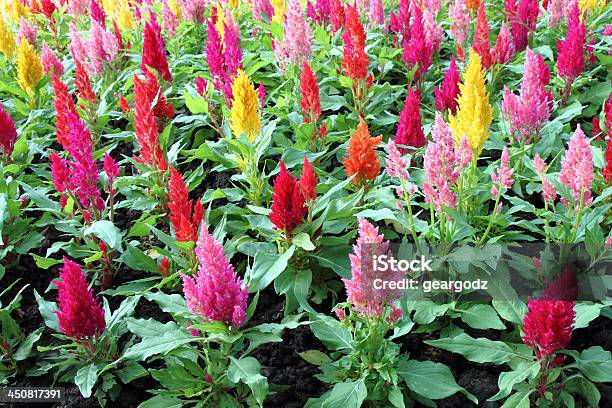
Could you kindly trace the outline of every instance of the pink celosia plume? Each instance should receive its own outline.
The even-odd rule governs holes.
[[[591,193],[591,189],[594,177],[594,169],[592,153],[590,146],[579,124],[576,130],[570,140],[566,152],[565,156],[561,164],[561,170],[559,178],[560,182],[569,188],[574,201],[577,207],[581,203],[585,206],[589,206],[592,200]]]

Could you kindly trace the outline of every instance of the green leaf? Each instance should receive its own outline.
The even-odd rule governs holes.
[[[46,270],[55,265],[62,263],[62,261],[57,259],[41,257],[35,254],[31,254],[35,261],[37,266],[42,269]]]
[[[498,316],[495,310],[492,306],[485,304],[476,304],[466,309],[461,311],[461,320],[473,328],[478,329],[505,329],[505,326]]]
[[[58,310],[57,304],[54,302],[47,301],[41,297],[34,288],[34,295],[37,302],[39,306],[39,310],[44,320],[46,325],[51,329],[57,332],[60,332],[59,326],[59,322],[57,317],[54,311]]]
[[[159,354],[165,354],[181,346],[189,343],[198,338],[182,331],[169,331],[160,336],[150,337],[144,339],[139,343],[133,345],[125,352],[124,357],[131,360],[140,361],[146,360],[148,357]]]
[[[97,380],[98,376],[98,366],[93,363],[91,364],[80,368],[75,375],[74,382],[78,387],[80,391],[84,398],[88,398],[92,395],[92,390]]]
[[[507,372],[502,372],[498,379],[498,386],[499,390],[495,395],[488,399],[488,401],[496,401],[507,397],[511,393],[514,386],[529,377],[535,377],[540,369],[540,361],[535,361],[533,362],[523,362],[517,366],[516,370]]]
[[[268,379],[260,374],[261,368],[259,362],[253,357],[246,357],[237,359],[230,355],[230,362],[227,373],[228,379],[233,383],[243,382],[248,385],[260,406],[262,405],[268,393]]]
[[[304,232],[302,232],[293,237],[292,242],[294,245],[307,251],[313,251],[315,248],[314,244],[312,243],[308,234]]]
[[[96,221],[84,231],[85,236],[86,235],[94,234],[107,245],[112,248],[116,250],[120,250],[121,246],[122,237],[121,232],[111,221],[105,220]]]
[[[39,340],[42,334],[43,328],[40,328],[35,331],[29,334],[24,341],[21,342],[16,350],[13,355],[13,359],[16,361],[20,361],[24,360],[30,356],[31,350],[35,342]]]
[[[139,364],[135,362],[128,362],[125,366],[116,372],[117,375],[124,384],[128,384],[130,382],[140,378],[148,376],[148,371],[143,367]]]
[[[530,408],[530,395],[536,390],[532,390],[528,391],[520,391],[514,394],[505,401],[501,408]]]
[[[311,364],[319,366],[324,363],[331,362],[331,358],[326,354],[318,350],[309,350],[298,353],[304,360]]]
[[[258,252],[255,256],[253,266],[247,273],[246,277],[248,284],[249,293],[253,293],[265,289],[269,284],[273,282],[275,278],[283,272],[287,266],[288,261],[295,251],[295,246],[291,246],[285,253],[279,255],[265,252]]]
[[[599,317],[602,308],[606,307],[606,305],[602,304],[579,303],[574,306],[574,310],[576,314],[575,319],[574,328],[584,328],[588,327],[589,323]]]
[[[311,330],[320,341],[329,348],[333,350],[354,350],[354,342],[352,334],[349,328],[344,325],[340,322],[328,316],[320,316],[320,319],[312,322],[310,326]]]
[[[434,340],[426,340],[424,343],[463,355],[468,360],[479,363],[485,363],[504,364],[517,357],[521,359],[530,360],[531,356],[520,352],[513,349],[505,343],[498,341],[494,341],[484,338],[474,338],[465,333],[463,333],[453,338],[449,338]]]
[[[191,113],[195,115],[202,114],[208,114],[208,104],[204,98],[199,96],[193,96],[187,89],[183,94],[184,96],[185,104]]]
[[[360,378],[359,380],[353,381],[347,381],[336,384],[329,394],[322,403],[321,408],[359,408],[363,403],[368,393],[364,378]]]
[[[131,269],[143,271],[152,273],[156,274],[159,273],[159,268],[155,261],[151,257],[147,256],[144,252],[137,248],[131,245],[127,245],[127,251],[122,254],[121,260],[127,264]]]
[[[147,300],[156,302],[163,311],[167,313],[183,315],[191,315],[186,305],[185,300],[182,295],[176,294],[166,294],[162,292],[150,292],[145,294],[145,297]]]
[[[493,300],[492,303],[493,306],[499,315],[505,320],[515,324],[523,324],[523,318],[527,311],[527,307],[523,301],[516,299],[511,301],[509,300]]]
[[[431,399],[442,399],[450,396],[458,392],[460,392],[477,405],[478,401],[475,397],[462,387],[457,384],[449,368],[443,364],[430,361],[421,361],[402,359],[398,365],[397,372],[412,391],[424,397]]]
[[[394,385],[390,388],[388,396],[388,399],[394,407],[399,408],[405,408],[404,398],[400,388]]]
[[[175,397],[168,396],[164,395],[158,395],[145,401],[138,406],[138,408],[180,408],[184,406],[183,401]]]
[[[596,382],[612,382],[612,353],[599,346],[593,346],[583,351],[580,356],[576,358],[576,363],[581,372],[590,380]]]
[[[149,319],[138,319],[131,317],[126,319],[128,329],[134,334],[140,337],[160,336],[169,331],[175,331],[179,329],[176,323],[172,321],[166,323],[162,323],[151,318]]]
[[[581,376],[573,376],[566,381],[564,388],[568,393],[576,393],[580,394],[589,405],[593,407],[600,407],[599,402],[601,398],[601,395],[597,388],[593,383]]]

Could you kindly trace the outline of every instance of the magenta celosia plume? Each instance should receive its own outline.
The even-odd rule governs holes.
[[[199,264],[199,268],[195,278],[182,274],[184,294],[189,310],[204,321],[218,321],[237,328],[243,324],[246,318],[246,312],[248,292],[242,281],[236,274],[233,267],[225,255],[222,244],[214,239],[208,231],[207,225],[204,221],[200,229],[200,233],[195,250]]]
[[[491,188],[491,193],[494,197],[504,189],[508,189],[512,187],[514,170],[510,166],[510,158],[509,153],[507,147],[504,147],[502,153],[499,167],[491,174],[491,177],[493,184]]]
[[[457,67],[454,55],[453,55],[448,69],[445,74],[444,78],[440,87],[436,87],[434,90],[436,106],[436,110],[443,112],[443,111],[447,109],[454,114],[457,108],[457,98],[460,91],[459,87],[460,77]]]
[[[512,36],[514,43],[514,49],[518,52],[523,50],[527,46],[529,33],[535,30],[536,26],[539,9],[539,4],[538,0],[517,0],[506,0],[505,7],[507,17],[510,22]]]
[[[523,335],[523,342],[533,348],[536,352],[536,356],[540,359],[547,358],[553,355],[556,351],[567,347],[571,339],[575,316],[574,306],[576,302],[570,301],[558,300],[530,299],[528,303],[528,311],[524,318]]]
[[[8,156],[12,154],[15,143],[17,139],[17,134],[14,121],[9,114],[3,107],[0,102],[0,152]]]
[[[510,133],[515,135],[520,140],[528,142],[536,135],[549,118],[552,107],[552,94],[544,88],[549,85],[550,77],[550,71],[540,55],[527,48],[522,81],[520,95],[513,94],[506,86],[503,93],[502,110],[510,125]]]
[[[580,11],[576,0],[570,7],[570,13],[567,19],[567,25],[568,27],[566,36],[564,40],[558,40],[557,45],[558,56],[557,59],[557,69],[560,76],[570,85],[584,70],[586,42],[586,27],[584,23],[580,21]]]
[[[496,40],[495,46],[491,54],[493,64],[505,64],[509,62],[514,55],[515,51],[513,42],[512,35],[505,22],[502,22],[501,26],[500,31]]]
[[[375,256],[388,255],[389,247],[389,242],[384,240],[383,234],[378,234],[378,229],[364,219],[360,219],[359,223],[357,243],[353,245],[353,252],[350,256],[352,279],[342,279],[346,288],[347,300],[358,311],[374,316],[379,316],[385,306],[392,305],[394,301],[400,298],[402,294],[401,290],[392,290],[387,288],[375,289],[374,279],[380,279],[387,281],[398,281],[404,278],[404,272],[398,269],[388,268],[387,272],[374,269],[373,260]]]
[[[594,169],[592,153],[590,146],[579,124],[576,130],[570,140],[566,152],[565,156],[561,164],[561,170],[559,180],[569,188],[575,204],[577,206],[581,203],[587,207],[592,202],[591,189],[594,177]]]
[[[35,45],[37,37],[38,31],[36,25],[29,23],[23,16],[20,19],[19,29],[17,34],[16,41],[19,44],[23,38],[24,39],[27,40],[31,45]]]
[[[86,339],[99,335],[105,330],[106,326],[104,312],[100,303],[93,295],[93,290],[89,289],[85,275],[78,264],[64,257],[64,267],[60,269],[60,281],[52,281],[58,288],[58,311],[54,311],[58,318],[60,331],[66,336],[80,340]]]
[[[48,73],[52,72],[61,77],[64,73],[64,69],[63,65],[56,55],[45,42],[42,47],[41,56],[41,60],[45,73]]]
[[[426,141],[421,123],[420,100],[420,90],[415,91],[409,86],[404,108],[401,113],[395,138],[395,142],[397,145],[414,147],[419,148],[425,145]],[[400,151],[405,154],[406,148],[400,147]]]
[[[426,37],[423,20],[423,14],[421,10],[415,3],[411,3],[410,11],[413,18],[410,28],[410,35],[403,38],[403,52],[402,57],[409,69],[413,69],[416,65],[418,67],[415,73],[415,80],[426,73],[432,63],[433,46],[430,39]]]

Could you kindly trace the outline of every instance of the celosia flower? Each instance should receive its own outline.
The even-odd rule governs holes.
[[[97,100],[97,96],[91,87],[91,83],[90,78],[87,72],[82,64],[75,60],[76,69],[75,70],[75,78],[74,82],[77,87],[78,91],[78,95],[82,100],[87,102],[91,104],[95,104]]]
[[[60,76],[64,74],[64,66],[53,51],[49,47],[45,41],[42,47],[41,56],[41,60],[45,73],[53,72],[57,75]]]
[[[439,50],[444,36],[444,31],[442,27],[437,23],[436,18],[436,13],[438,12],[431,8],[423,8],[423,23],[425,35],[429,42],[433,53]]]
[[[544,123],[548,120],[552,106],[552,94],[544,88],[549,85],[550,73],[548,68],[539,54],[535,54],[531,49],[527,48],[521,88],[520,97],[512,93],[505,86],[502,104],[502,111],[510,123],[510,131],[512,134],[517,133],[520,140],[529,141],[531,137],[537,134]]]
[[[296,226],[302,224],[307,211],[305,204],[305,197],[299,186],[298,182],[292,174],[288,172],[282,160],[280,162],[280,171],[274,181],[274,188],[270,216],[270,220],[279,230],[283,231],[289,235]]]
[[[497,38],[496,43],[491,55],[492,59],[492,63],[497,64],[505,64],[509,62],[514,54],[514,45],[510,31],[507,27],[506,23],[502,22],[499,34]]]
[[[376,153],[376,147],[382,142],[382,135],[375,137],[371,137],[367,126],[364,120],[360,117],[358,127],[349,140],[348,156],[344,160],[345,171],[348,177],[355,176],[351,182],[357,186],[361,186],[376,178],[380,172],[380,161]]]
[[[606,164],[603,170],[603,175],[604,179],[608,185],[612,185],[612,132],[609,132],[608,137],[607,147],[605,152],[605,156]]]
[[[354,6],[347,4],[345,11],[345,20],[343,37],[344,43],[342,66],[344,70],[344,75],[356,81],[367,78],[368,72],[368,57],[365,51],[366,37],[364,29],[357,12]]]
[[[163,129],[174,114],[174,109],[172,105],[168,103],[166,96],[163,93],[163,89],[159,83],[157,75],[147,69],[144,71],[145,79],[141,84],[148,100],[155,101],[155,105],[151,107],[157,123],[158,129]]]
[[[229,20],[224,23],[224,63],[227,74],[231,78],[235,78],[237,75],[239,70],[243,70],[242,61],[242,53],[240,45],[240,31],[238,25]]]
[[[386,281],[398,281],[405,278],[404,273],[397,268],[389,268],[385,271],[375,269],[373,259],[378,256],[388,255],[389,242],[384,240],[383,234],[378,234],[378,229],[364,219],[359,219],[358,239],[353,246],[353,253],[349,255],[352,277],[351,279],[342,279],[346,288],[347,300],[356,310],[371,316],[380,316],[385,306],[393,306],[393,302],[402,297],[402,291],[397,289],[379,288],[373,283],[377,278]]]
[[[77,30],[76,26],[74,22],[72,22],[69,29],[70,43],[69,49],[74,60],[82,65],[86,65],[88,62],[88,53],[87,48],[86,41]]]
[[[112,185],[114,180],[115,179],[120,176],[120,169],[118,165],[114,159],[106,152],[104,155],[103,168],[109,180],[109,184]]]
[[[340,28],[345,24],[346,18],[344,6],[342,0],[330,0],[330,6],[331,10],[330,19],[332,27],[332,30],[334,33],[340,30]]]
[[[174,167],[170,167],[171,173],[169,185],[168,198],[169,217],[174,229],[177,241],[182,242],[197,241],[198,228],[203,218],[204,210],[200,200],[193,202],[189,198],[189,191],[180,173]]]
[[[236,328],[240,327],[245,322],[248,293],[247,288],[243,286],[242,280],[238,277],[224,252],[222,244],[214,239],[208,231],[206,223],[202,223],[199,236],[195,250],[200,265],[195,279],[182,274],[183,284],[183,290],[189,310],[204,321],[217,321]]]
[[[116,17],[117,24],[122,31],[127,31],[133,29],[133,21],[134,17],[131,9],[129,0],[118,0],[118,3]]]
[[[566,12],[568,4],[568,0],[549,0],[547,6],[545,7],[549,14],[549,21],[551,26],[554,27],[558,26],[559,23]]]
[[[382,26],[385,24],[385,20],[383,4],[382,0],[369,0],[369,22],[368,27],[378,26]]]
[[[224,61],[223,46],[221,38],[215,27],[215,25],[210,19],[207,23],[206,59],[216,89],[224,92],[226,98],[231,99],[231,81],[227,73],[224,68]]]
[[[16,40],[19,44],[23,38],[24,39],[31,44],[35,44],[37,36],[38,30],[36,26],[29,23],[25,18],[21,17],[20,19],[19,30],[17,34]]]
[[[144,71],[146,67],[150,67],[156,70],[165,81],[172,82],[172,76],[169,70],[165,47],[165,43],[161,34],[161,29],[154,14],[150,15],[150,22],[145,24],[143,46],[143,52],[141,68]]]
[[[151,109],[151,105],[154,100],[149,93],[145,83],[136,76],[134,78],[134,107],[135,111],[134,118],[134,124],[137,141],[140,146],[140,154],[138,161],[149,166],[154,170],[166,171],[167,164],[160,146],[158,136],[158,126],[154,113]]]
[[[460,173],[462,161],[469,162],[469,160],[461,160],[456,153],[451,130],[444,121],[440,113],[437,113],[431,134],[433,140],[428,145],[425,151],[423,161],[423,167],[427,176],[427,180],[423,184],[423,190],[426,202],[434,206],[435,209],[439,210],[443,208],[455,208],[457,204],[457,194],[450,188],[456,183]]]
[[[208,83],[202,76],[198,76],[198,78],[196,78],[195,84],[197,93],[201,96],[207,95]]]
[[[413,19],[410,29],[410,35],[403,38],[403,49],[402,60],[408,65],[411,70],[414,66],[418,66],[415,76],[416,79],[425,74],[431,65],[433,50],[430,40],[426,37],[423,22],[423,14],[421,10],[415,3],[411,3],[411,12]]]
[[[90,5],[90,15],[92,19],[100,24],[101,26],[106,27],[106,22],[105,24],[106,16],[104,10],[99,4],[96,0],[91,0]]]
[[[470,14],[466,6],[465,0],[454,0],[454,2],[449,5],[449,15],[451,23],[450,28],[450,32],[455,41],[457,47],[458,55],[461,56],[463,52],[463,49],[467,40],[468,29],[471,19]]]
[[[56,137],[58,142],[64,147],[68,142],[68,136],[69,128],[67,122],[67,116],[69,112],[74,115],[78,115],[71,95],[69,94],[67,86],[59,79],[55,72],[51,75],[52,81],[52,85],[54,96],[54,106],[56,111],[55,115],[56,121],[55,128],[56,126]]]
[[[16,43],[15,38],[8,23],[8,21],[3,18],[0,21],[0,52],[11,62],[15,48]]]
[[[460,86],[460,94],[458,100],[458,106],[456,115],[451,115],[449,118],[450,125],[456,142],[459,142],[465,134],[476,157],[482,150],[485,143],[489,136],[489,126],[492,121],[492,108],[489,102],[488,95],[485,84],[485,71],[482,67],[479,55],[471,50],[470,53],[470,59],[463,77],[463,82]]]
[[[556,191],[555,189],[548,180],[545,175],[548,166],[544,160],[536,153],[534,160],[534,166],[539,177],[542,183],[542,193],[544,201],[552,203],[556,200]]]
[[[68,166],[68,162],[53,151],[50,155],[52,180],[54,185],[56,189],[59,193],[64,193],[69,189],[70,185],[70,170]]]
[[[483,0],[466,0],[466,5],[468,9],[472,11],[476,11],[479,7]]]
[[[303,113],[304,121],[308,123],[315,123],[321,117],[321,111],[319,89],[316,77],[307,61],[303,61],[302,70],[300,81],[301,99],[300,103]]]
[[[292,63],[299,66],[303,60],[307,59],[311,52],[311,46],[313,38],[309,27],[305,19],[300,0],[289,0],[287,3],[288,9],[285,15],[284,27],[283,54],[287,56]]]
[[[169,5],[167,0],[163,0],[162,7],[162,11],[163,25],[168,35],[173,36],[175,35],[180,22],[177,16]]]
[[[64,257],[64,265],[60,270],[60,281],[54,280],[53,282],[58,288],[58,310],[53,312],[57,315],[59,323],[59,328],[63,334],[74,339],[81,340],[99,335],[105,330],[106,326],[104,312],[102,306],[97,298],[93,296],[93,290],[88,288],[87,280],[85,275],[78,264]]]
[[[180,0],[184,17],[188,21],[199,24],[201,24],[204,22],[205,12],[209,4],[206,2],[199,0]]]
[[[92,19],[91,23],[90,38],[87,40],[83,40],[88,60],[88,66],[93,74],[98,74],[104,70],[104,63],[111,63],[117,58],[119,51],[119,45],[115,36],[104,28],[101,24]]]
[[[491,174],[491,177],[493,184],[491,188],[491,194],[496,197],[502,190],[504,188],[508,189],[512,187],[514,169],[509,167],[510,159],[507,147],[504,147],[502,153],[499,167]]]
[[[564,40],[558,40],[557,45],[558,54],[557,61],[557,69],[560,76],[565,80],[567,84],[570,84],[583,72],[585,59],[584,57],[586,42],[586,27],[584,23],[580,21],[580,14],[576,0],[572,3],[570,15],[567,20],[568,30]]]
[[[457,98],[459,94],[459,84],[460,78],[454,55],[453,55],[448,69],[445,74],[443,81],[440,87],[436,87],[434,90],[436,105],[436,109],[441,112],[447,109],[453,114],[456,112],[457,106]]]
[[[13,120],[7,111],[3,109],[1,102],[0,104],[0,153],[4,153],[5,155],[10,156],[13,151],[14,145],[17,139],[17,134],[14,121]]]
[[[261,130],[261,117],[258,108],[258,96],[253,84],[247,75],[240,69],[238,75],[232,86],[233,101],[231,111],[231,115],[230,126],[235,137],[245,134],[251,144],[259,134]]]
[[[606,130],[608,135],[612,137],[612,93],[611,93],[604,105],[605,116],[605,120],[604,122]]]
[[[400,179],[405,182],[407,182],[409,177],[408,170],[410,164],[410,160],[404,157],[397,147],[395,143],[392,139],[389,139],[387,146],[388,153],[385,159],[386,165],[386,171],[390,177],[396,177]]]
[[[581,204],[585,206],[589,206],[592,200],[591,195],[591,189],[594,176],[594,171],[592,153],[589,144],[579,124],[576,130],[570,140],[566,152],[565,156],[561,164],[561,169],[559,178],[560,182],[568,187],[577,206]]]
[[[44,75],[42,66],[33,46],[26,40],[22,39],[17,49],[17,77],[19,86],[26,92],[31,95],[39,81],[43,78]]]
[[[302,173],[299,180],[300,189],[304,197],[307,201],[313,201],[317,198],[316,188],[318,181],[315,174],[314,170],[306,155],[304,158],[302,169]]]
[[[316,0],[315,8],[317,13],[317,18],[316,22],[319,24],[326,24],[331,22],[332,14],[332,0]]]
[[[401,113],[399,122],[395,138],[395,143],[402,146],[407,146],[419,148],[425,145],[426,141],[421,123],[420,100],[420,90],[415,91],[410,87],[409,87],[404,107]],[[400,152],[404,153],[408,150],[403,147],[400,147]]]
[[[576,302],[570,301],[558,300],[530,299],[528,303],[528,311],[524,318],[523,334],[522,338],[524,343],[533,348],[536,352],[536,358],[543,359],[552,356],[557,350],[562,349],[568,346],[570,341],[574,325],[575,314],[574,307]]]
[[[507,15],[510,22],[512,37],[514,41],[514,47],[517,52],[522,51],[527,46],[529,33],[535,30],[536,26],[539,9],[538,0],[518,0],[518,5],[516,0],[506,0],[505,7]]]
[[[477,14],[477,19],[475,33],[475,38],[472,46],[474,51],[481,57],[481,61],[484,68],[487,69],[491,66],[492,61],[489,41],[489,33],[490,29],[485,10],[484,3],[480,3]]]
[[[274,11],[273,20],[282,23],[284,20],[284,16],[287,9],[285,0],[271,0],[271,3],[274,9]]]
[[[99,172],[96,164],[93,158],[93,143],[89,132],[80,118],[72,113],[67,113],[67,122],[69,130],[68,137],[68,143],[64,148],[70,155],[73,161],[69,163],[70,169],[70,188],[78,198],[84,212],[83,216],[87,222],[94,216],[104,209],[104,203],[97,185],[99,177]]]
[[[253,0],[253,14],[256,19],[260,21],[266,22],[270,22],[274,14],[274,9],[270,1],[271,0]]]
[[[263,81],[260,81],[259,85],[257,89],[258,98],[259,100],[260,108],[263,109],[265,105],[266,91]]]

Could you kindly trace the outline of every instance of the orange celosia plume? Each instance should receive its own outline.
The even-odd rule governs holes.
[[[377,177],[380,172],[380,160],[376,154],[376,146],[382,142],[382,136],[371,137],[365,121],[360,117],[360,122],[355,132],[351,137],[349,141],[348,156],[344,160],[345,170],[348,177],[356,175],[352,182],[355,186],[360,186]]]

